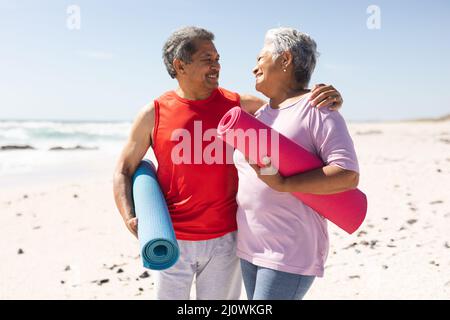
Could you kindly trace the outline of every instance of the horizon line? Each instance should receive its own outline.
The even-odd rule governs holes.
[[[52,122],[75,123],[93,123],[97,122],[102,123],[115,123],[124,122],[133,123],[134,119],[74,119],[57,119],[53,118],[43,119],[36,119],[28,118],[30,119],[20,118],[11,118],[7,119],[0,119],[0,122]],[[438,121],[446,121],[450,120],[450,113],[444,115],[435,117],[420,117],[414,118],[392,119],[363,119],[359,120],[355,119],[346,119],[346,122],[351,123],[366,123],[407,122],[425,122],[429,121],[433,122]]]

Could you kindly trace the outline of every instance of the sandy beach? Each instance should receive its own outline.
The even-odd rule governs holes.
[[[359,188],[367,194],[369,202],[367,218],[358,231],[350,236],[329,222],[330,249],[323,278],[317,278],[304,299],[450,299],[450,121],[420,122],[352,123],[348,125],[356,147],[361,171]],[[0,299],[154,299],[154,273],[143,268],[139,255],[138,241],[127,231],[115,206],[112,193],[112,174],[118,152],[104,153],[100,150],[62,151],[53,165],[54,171],[38,170],[25,174],[0,177]],[[5,156],[15,157],[32,156],[32,150],[0,151]],[[246,299],[244,289],[241,298]]]

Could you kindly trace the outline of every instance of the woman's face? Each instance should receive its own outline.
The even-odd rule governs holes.
[[[256,79],[255,87],[257,91],[258,91],[271,98],[271,93],[277,87],[276,85],[281,79],[282,73],[283,73],[281,64],[280,57],[274,60],[272,58],[272,53],[269,46],[265,45],[257,57],[257,63],[253,70],[253,74],[255,75]]]

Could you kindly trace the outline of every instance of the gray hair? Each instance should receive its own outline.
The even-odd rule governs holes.
[[[284,51],[290,51],[293,58],[294,76],[297,82],[303,87],[307,87],[310,80],[316,64],[316,60],[319,55],[316,43],[310,36],[293,28],[279,27],[267,31],[264,42],[273,46],[272,51],[272,58],[275,59],[279,57]]]
[[[176,72],[173,66],[173,59],[179,59],[186,63],[192,62],[192,56],[197,50],[195,44],[196,40],[205,40],[214,41],[214,34],[207,30],[193,26],[189,26],[177,30],[170,35],[163,47],[163,57],[164,63],[171,78],[176,78]]]

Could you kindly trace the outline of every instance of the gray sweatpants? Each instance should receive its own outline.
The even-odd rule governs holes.
[[[156,273],[156,298],[162,300],[188,300],[195,275],[196,277],[196,296],[198,300],[238,300],[240,296],[242,279],[239,261],[236,255],[236,232],[232,232],[221,237],[209,240],[199,241],[190,241],[178,240],[178,244],[180,249],[180,257],[176,264],[170,268]]]

